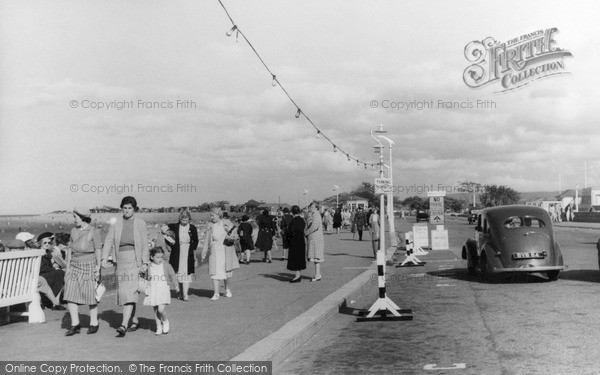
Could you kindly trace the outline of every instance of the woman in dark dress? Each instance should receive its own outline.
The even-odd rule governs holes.
[[[339,234],[340,227],[342,226],[342,222],[343,220],[341,212],[342,211],[338,208],[337,208],[333,216],[333,228],[336,229],[337,234]]]
[[[168,225],[169,229],[175,234],[175,242],[172,246],[169,262],[177,275],[177,279],[181,292],[177,298],[185,302],[189,301],[189,287],[194,278],[195,272],[195,255],[199,242],[197,229],[194,225],[190,224],[191,218],[190,212],[186,209],[180,212],[178,223]]]
[[[242,215],[242,223],[239,225],[237,230],[242,254],[239,254],[242,258],[244,253],[246,257],[245,264],[250,264],[251,250],[254,250],[254,246],[252,238],[252,234],[253,230],[252,226],[249,222],[249,218],[248,215]],[[242,261],[242,259],[239,260]]]
[[[60,268],[54,266],[52,253],[53,251],[53,245],[54,237],[53,233],[46,232],[38,236],[37,241],[41,248],[47,252],[41,257],[40,274],[47,282],[55,296],[59,298],[64,286],[64,282],[65,272]],[[47,303],[49,301],[45,301],[46,297],[42,294],[42,301]],[[61,309],[58,304],[54,309]]]
[[[262,214],[257,219],[257,224],[259,228],[258,236],[256,242],[256,247],[264,252],[264,257],[263,261],[270,263],[272,262],[271,252],[273,244],[274,228],[274,224],[273,220],[270,216],[268,210],[263,210]]]
[[[293,218],[287,229],[286,233],[288,237],[289,249],[287,269],[296,273],[294,279],[290,280],[290,283],[296,283],[301,281],[300,271],[306,269],[306,247],[304,231],[306,223],[302,217],[300,209],[296,204],[292,208]]]

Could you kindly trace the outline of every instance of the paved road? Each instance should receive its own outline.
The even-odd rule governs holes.
[[[595,246],[600,231],[566,228],[556,228],[557,239],[562,246],[567,268],[554,283],[541,276],[507,276],[487,279],[467,277],[466,262],[460,259],[459,246],[472,231],[472,226],[457,220],[446,222],[450,232],[451,251],[438,251],[421,258],[429,262],[423,267],[388,269],[388,296],[402,308],[413,308],[414,321],[357,322],[349,310],[333,319],[327,330],[320,332],[284,364],[278,373],[283,374],[586,374],[598,374],[600,325],[595,323],[600,320],[600,277]],[[371,300],[356,301],[351,307],[368,307],[375,300],[375,293]]]

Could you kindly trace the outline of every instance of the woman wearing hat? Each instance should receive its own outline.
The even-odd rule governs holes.
[[[92,335],[98,331],[98,311],[95,291],[100,272],[101,249],[102,244],[99,230],[91,225],[91,212],[87,209],[75,208],[73,211],[76,227],[71,230],[68,259],[69,263],[65,277],[64,300],[68,302],[68,308],[71,319],[71,328],[66,332],[66,336],[72,336],[79,333],[81,327],[79,317],[79,305],[88,305],[90,310],[90,326],[87,333]]]
[[[116,254],[113,258],[117,260],[116,276],[117,280],[117,304],[123,307],[122,325],[117,329],[118,337],[124,337],[126,333],[136,331],[139,325],[135,312],[139,297],[138,286],[138,279],[140,272],[146,272],[149,262],[148,235],[146,222],[134,215],[138,210],[137,202],[134,197],[128,196],[122,199],[120,207],[123,212],[123,216],[118,218],[111,227],[105,239],[102,254],[102,267],[106,269],[109,255]]]
[[[52,232],[46,232],[39,235],[37,239],[38,244],[41,246],[41,249],[47,252],[41,257],[40,276],[46,280],[52,290],[53,294],[57,297],[59,297],[64,285],[65,272],[57,267],[54,266],[53,254],[54,236]]]
[[[245,264],[249,264],[251,256],[251,251],[254,250],[254,245],[252,235],[253,231],[253,227],[249,222],[249,216],[245,214],[242,217],[242,223],[238,227],[237,231],[241,248],[241,252],[245,254],[246,257]],[[243,254],[240,254],[240,258],[242,258]]]

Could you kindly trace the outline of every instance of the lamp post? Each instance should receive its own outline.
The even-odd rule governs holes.
[[[578,194],[578,190],[579,186],[580,185],[576,184],[575,189],[575,212],[578,212],[579,210]]]
[[[383,125],[379,124],[379,129],[375,130],[376,127],[372,128],[370,134],[372,139],[378,143],[372,147],[375,149],[375,153],[379,153],[379,170],[380,178],[384,178],[383,147],[384,147],[380,140],[375,137],[373,133],[386,133],[383,129]],[[380,199],[380,213],[379,217],[380,223],[380,234],[379,239],[380,243],[380,247],[379,251],[385,254],[385,217],[384,194],[381,194]]]
[[[338,185],[333,185],[333,189],[336,193],[336,211],[339,207],[339,193],[338,195],[339,189],[340,189]]]
[[[390,238],[390,245],[395,248],[398,246],[395,232],[394,207],[393,202],[393,190],[388,193],[388,215]],[[378,137],[388,142],[389,146],[389,168],[388,177],[390,180],[390,184],[393,188],[393,185],[392,148],[395,144],[391,139],[383,135],[379,135]]]
[[[304,190],[303,193],[304,196],[305,194],[305,208],[308,208],[308,195],[309,191],[308,190]]]
[[[412,310],[405,309],[401,309],[387,296],[386,289],[385,271],[386,267],[385,242],[385,220],[384,193],[380,194],[380,206],[379,225],[380,235],[379,237],[380,247],[376,254],[376,259],[378,279],[378,299],[369,309],[367,316],[364,318],[358,318],[357,321],[366,321],[374,318],[375,314],[379,314],[382,320],[390,319],[397,320],[412,320]],[[380,177],[382,180],[384,175],[383,150],[383,145],[373,134],[375,131],[374,127],[371,131],[371,136],[377,143],[375,147],[375,152],[380,154],[379,169]],[[383,133],[383,126],[380,124],[378,133]],[[388,312],[394,316],[388,318]],[[390,174],[391,172],[391,164],[390,166]],[[411,314],[409,315],[401,315],[403,314]]]

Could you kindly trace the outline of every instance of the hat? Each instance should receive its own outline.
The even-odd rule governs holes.
[[[11,241],[10,241],[4,246],[9,249],[23,249],[25,248],[25,244],[23,241],[16,239]]]
[[[36,237],[34,235],[28,232],[19,232],[15,238],[17,240],[19,240],[23,242],[23,243],[33,239]]]
[[[92,218],[91,217],[91,213],[89,209],[85,208],[74,208],[73,211],[76,214],[82,217]]]
[[[37,241],[40,242],[42,239],[47,238],[53,238],[54,236],[54,234],[50,232],[44,232],[37,237]]]

